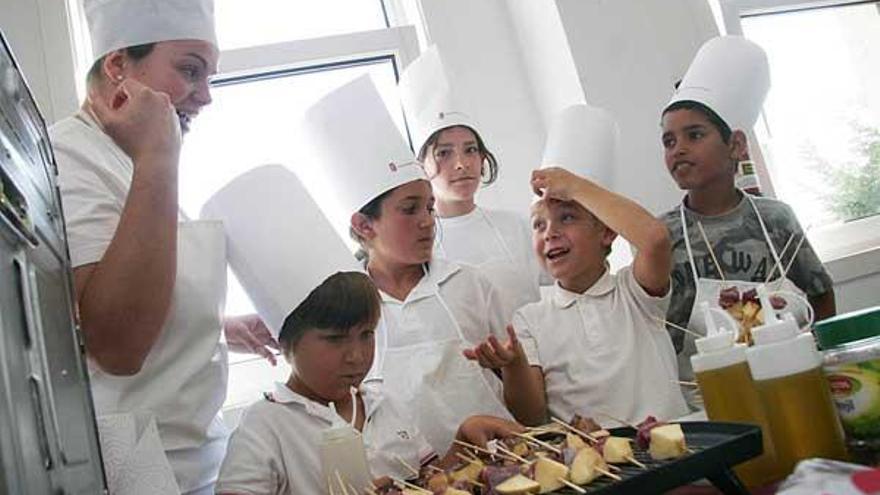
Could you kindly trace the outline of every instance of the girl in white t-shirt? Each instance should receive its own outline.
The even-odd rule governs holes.
[[[540,270],[534,257],[530,255],[530,232],[527,218],[512,212],[479,206],[476,201],[476,195],[480,188],[494,183],[498,175],[498,162],[475,128],[464,125],[455,125],[435,131],[420,148],[418,157],[430,179],[436,200],[438,235],[435,244],[435,253],[450,260],[475,266],[501,291],[505,306],[512,311],[521,306],[539,300]]]
[[[285,356],[293,368],[286,384],[277,384],[275,391],[248,409],[230,442],[217,485],[217,494],[286,494],[327,493],[319,452],[321,433],[341,418],[362,433],[369,463],[374,477],[391,476],[404,479],[414,477],[410,468],[419,469],[429,464],[441,468],[451,467],[457,460],[454,445],[442,459],[436,455],[410,419],[413,408],[382,395],[381,379],[372,379],[370,384],[362,383],[372,365],[374,352],[374,330],[379,321],[381,311],[378,292],[366,274],[355,272],[339,272],[325,279],[285,320],[279,338]],[[488,416],[472,416],[458,427],[456,438],[483,446],[487,440],[523,430],[516,423]]]

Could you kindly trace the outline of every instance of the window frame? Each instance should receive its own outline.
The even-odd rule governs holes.
[[[322,37],[235,48],[221,51],[218,73],[211,77],[211,87],[218,87],[270,78],[292,76],[390,60],[396,77],[399,81],[400,71],[420,55],[420,34],[415,26],[392,26],[391,21],[398,25],[403,19],[396,9],[400,6],[378,0],[381,4],[387,28],[330,35]],[[71,80],[77,78],[78,93],[85,93],[84,81],[72,73],[87,71],[82,39],[75,40],[75,36],[83,36],[86,30],[84,17],[78,8],[80,0],[66,0],[65,4],[67,17],[66,23],[71,35],[69,39],[71,58],[74,63],[71,69]],[[249,403],[225,403],[222,409],[230,426],[234,426],[240,413]],[[242,356],[229,362],[230,375],[234,367],[251,365],[266,358],[258,356]]]
[[[852,258],[863,259],[866,255],[878,262],[865,265],[862,275],[870,273],[880,273],[880,215],[815,228],[810,230],[809,237],[814,249],[821,260],[826,263],[842,262]],[[880,15],[880,3],[875,0],[718,0],[721,10],[721,15],[727,34],[745,36],[741,21],[743,17],[794,12],[872,3],[878,6],[878,15]],[[774,166],[765,162],[760,148],[764,146],[756,138],[758,157],[754,160],[767,170]],[[775,196],[771,178],[767,175],[762,175],[761,180],[769,184],[769,196]],[[846,279],[857,276],[848,269]],[[753,140],[755,133],[750,131],[749,138]],[[763,112],[761,121],[764,121]]]

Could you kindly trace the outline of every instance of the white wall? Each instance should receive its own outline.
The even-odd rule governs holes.
[[[710,7],[706,3],[690,0],[666,0],[659,2],[636,0],[555,0],[587,101],[611,111],[620,126],[622,142],[621,164],[616,172],[615,183],[617,190],[635,199],[652,211],[659,212],[673,206],[681,196],[664,167],[659,128],[660,113],[672,94],[674,82],[680,79],[702,42],[717,34]]]
[[[501,172],[496,183],[480,192],[478,201],[498,207],[526,212],[530,201],[531,193],[528,187],[529,172],[539,165],[545,133],[541,115],[535,106],[526,72],[523,66],[517,39],[503,0],[421,0],[421,6],[426,22],[428,41],[435,44],[455,78],[452,84],[467,88],[470,100],[476,104],[473,113],[480,123],[486,143],[499,159]]]
[[[622,163],[615,177],[615,189],[636,199],[656,213],[671,207],[681,196],[664,168],[659,137],[659,113],[671,95],[673,82],[679,79],[702,42],[718,33],[709,4],[696,0],[433,0],[418,0],[429,41],[436,44],[455,75],[454,84],[466,87],[480,104],[473,112],[482,123],[488,144],[497,152],[502,168],[498,182],[480,193],[482,204],[524,211],[531,195],[527,185],[528,173],[539,164],[547,126],[554,113],[568,104],[584,101],[609,109],[619,122],[623,140]],[[45,116],[49,122],[73,112],[77,105],[65,7],[63,0],[0,0],[0,26],[8,37]],[[838,308],[843,312],[880,303],[880,249],[828,264],[837,285]]]
[[[73,71],[73,61],[64,0],[0,0],[0,26],[24,74],[28,84],[46,121],[50,123],[74,112],[78,106]]]

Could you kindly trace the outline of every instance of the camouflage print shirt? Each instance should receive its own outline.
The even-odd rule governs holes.
[[[743,197],[737,206],[725,214],[714,216],[705,216],[684,207],[688,233],[699,278],[721,279],[697,226],[698,219],[702,224],[726,279],[763,282],[775,263],[755,212],[747,198]],[[667,321],[683,326],[688,323],[696,293],[696,288],[684,240],[679,207],[677,206],[661,216],[669,231],[673,249],[672,296],[667,315]],[[766,226],[770,239],[779,255],[791,235],[795,235],[787,252],[781,256],[783,267],[789,264],[794,248],[804,233],[791,208],[783,202],[763,197],[753,197],[756,206]],[[809,296],[817,296],[832,290],[832,280],[808,241],[804,241],[787,275],[790,280]],[[670,333],[677,352],[681,352],[684,333],[673,329]],[[774,271],[773,279],[778,278],[778,271]]]

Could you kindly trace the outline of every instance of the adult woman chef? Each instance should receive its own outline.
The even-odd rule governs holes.
[[[226,395],[227,343],[220,335],[223,328],[231,348],[259,353],[274,361],[271,336],[256,316],[222,321],[225,288],[225,245],[221,223],[178,221],[178,166],[181,137],[201,108],[211,102],[208,79],[216,70],[219,53],[214,30],[212,0],[84,0],[96,60],[88,78],[88,96],[78,113],[56,124],[50,131],[58,167],[79,315],[90,366],[92,391],[103,441],[122,434],[118,429],[147,417],[147,433],[155,423],[161,443],[148,462],[169,463],[180,490],[185,493],[211,493],[225,449],[227,432],[218,413]],[[105,451],[105,463],[111,488],[117,477]],[[120,463],[145,461],[140,453]],[[101,417],[117,419],[102,423]]]

